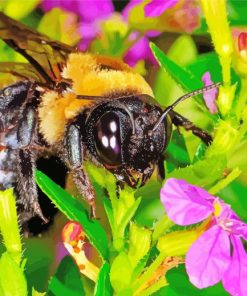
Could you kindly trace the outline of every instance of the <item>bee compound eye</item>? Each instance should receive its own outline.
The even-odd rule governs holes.
[[[119,166],[121,163],[121,138],[120,123],[120,119],[117,113],[112,111],[109,111],[100,117],[96,124],[94,135],[95,139],[95,146],[97,154],[100,159],[104,165],[115,166]]]

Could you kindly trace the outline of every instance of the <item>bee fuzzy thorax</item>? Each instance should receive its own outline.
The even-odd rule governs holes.
[[[42,102],[39,108],[40,130],[46,140],[50,145],[62,139],[64,134],[67,123],[78,115],[83,108],[88,107],[93,103],[89,100],[78,100],[75,94],[71,92],[60,94],[55,91],[50,91],[45,93],[42,97]]]
[[[143,77],[136,73],[127,65],[120,60],[115,58],[104,57],[95,55],[80,53],[73,53],[69,55],[67,65],[63,72],[63,78],[72,80],[74,92],[78,95],[101,96],[114,92],[120,92],[132,91],[133,93],[146,94],[153,96],[152,90]]]

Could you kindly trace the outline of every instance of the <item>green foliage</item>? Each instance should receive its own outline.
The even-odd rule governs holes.
[[[24,275],[23,270],[16,262],[11,255],[7,252],[6,252],[1,256],[0,261],[0,271],[1,269],[0,278],[0,287],[1,285],[2,294],[0,295],[6,296],[10,295],[13,296],[27,296],[27,283]]]
[[[151,43],[150,46],[154,55],[162,68],[165,71],[174,79],[179,86],[187,92],[190,92],[199,88],[203,87],[203,86],[202,82],[199,77],[195,76],[190,72],[184,69],[178,65],[174,62],[158,48],[155,44]],[[203,102],[201,98],[195,97],[196,101],[200,107],[205,111],[205,107]]]
[[[24,274],[25,260],[21,261],[22,257],[22,249],[20,233],[18,225],[17,213],[16,206],[15,197],[12,188],[4,191],[0,191],[0,230],[3,238],[6,251],[1,255],[0,260],[0,289],[1,295],[6,296],[10,295],[17,296],[27,296],[27,284],[26,279]]]
[[[80,203],[66,192],[66,191],[56,184],[39,170],[36,174],[36,179],[37,183],[43,192],[47,194],[57,207],[70,219],[78,222],[82,224],[86,235],[92,244],[98,251],[102,258],[107,259],[108,257],[108,243],[105,231],[97,220],[93,219],[89,219],[88,214]]]
[[[180,256],[184,258],[189,247],[198,236],[198,229],[178,227],[169,220],[159,199],[161,183],[153,179],[142,188],[134,190],[126,186],[120,190],[113,175],[102,168],[97,168],[88,162],[84,164],[93,182],[97,196],[99,220],[90,218],[84,206],[40,171],[36,172],[36,181],[41,189],[67,218],[79,222],[82,226],[91,246],[86,243],[85,249],[88,262],[94,266],[96,283],[84,277],[71,257],[67,256],[60,263],[54,275],[50,280],[47,295],[64,295],[127,296],[167,295],[171,296],[186,295],[227,295],[220,284],[201,290],[196,289],[189,281],[184,265],[172,269],[166,274],[157,275],[159,268],[166,258],[172,256]],[[149,45],[160,66],[158,74],[150,67],[151,79],[154,84],[155,98],[160,105],[167,106],[185,92],[190,92],[203,86],[201,78],[204,73],[209,71],[214,82],[224,81],[217,102],[219,113],[213,116],[207,109],[202,98],[198,96],[177,107],[176,111],[181,112],[197,125],[206,129],[213,137],[213,143],[208,147],[183,129],[174,131],[166,153],[165,165],[167,178],[178,178],[208,189],[211,194],[217,194],[230,204],[240,217],[246,220],[246,173],[247,165],[245,153],[247,128],[246,107],[247,73],[240,72],[237,61],[240,57],[239,52],[226,52],[229,58],[225,59],[220,40],[222,36],[218,34],[213,21],[207,28],[208,19],[201,19],[200,28],[193,32],[198,36],[186,34],[171,33],[158,36],[157,42],[165,49],[166,54],[153,43]],[[0,227],[3,243],[0,247],[0,279],[0,295],[26,296],[32,292],[32,296],[45,295],[36,291],[45,289],[49,271],[53,269],[53,258],[56,253],[56,247],[63,223],[56,217],[52,229],[41,238],[29,238],[24,240],[26,250],[23,254],[13,189],[0,193]],[[131,9],[128,18],[113,14],[101,22],[96,20],[97,25],[94,30],[99,30],[96,38],[92,41],[90,49],[96,53],[123,58],[129,49],[137,40],[132,38],[133,33],[141,40],[150,29],[159,28],[164,32],[166,25],[161,18],[148,18],[144,16],[144,2]],[[54,39],[73,45],[86,36],[79,36],[80,16],[58,8],[42,13],[34,9],[40,1],[34,0],[28,1],[20,10],[18,0],[0,1],[0,10],[15,18],[23,21]],[[229,7],[228,16],[231,24],[247,25],[246,16],[247,5],[230,0],[226,3]],[[0,41],[0,61],[24,61],[26,60]],[[207,34],[209,28],[219,56],[214,51],[202,54],[198,50],[204,42],[209,46]],[[136,69],[145,62],[142,58],[137,64]],[[6,82],[1,76],[1,84]],[[163,42],[167,35],[167,42]],[[233,42],[229,39],[228,45]],[[140,32],[134,32],[137,28]]]
[[[130,286],[131,282],[132,266],[128,255],[123,251],[116,257],[112,263],[110,274],[110,278],[111,284],[114,290],[118,293],[125,291]]]
[[[13,193],[13,189],[9,189],[5,191],[0,191],[0,229],[4,242],[6,249],[8,253],[15,261],[18,266],[21,261],[22,252],[22,248],[19,228],[18,226],[18,222],[16,206],[15,197]]]
[[[197,296],[204,296],[208,295],[215,296],[222,295],[220,296],[225,296],[229,295],[229,294],[225,292],[221,284],[216,285],[212,287],[205,289],[199,290],[192,285],[189,281],[184,265],[180,264],[178,268],[174,268],[167,273],[167,280],[169,281],[170,285],[167,287],[161,288],[163,289],[159,291],[156,293],[152,295],[155,296],[162,296],[160,295],[172,296],[185,295],[192,296],[196,295]]]
[[[52,296],[59,296],[63,295],[70,296],[84,296],[85,294],[81,278],[80,273],[77,266],[74,261],[70,256],[65,256],[59,265],[55,274],[51,279],[48,287],[48,291],[47,295]]]
[[[95,288],[94,295],[97,296],[111,296],[113,293],[110,281],[109,272],[110,274],[110,266],[108,262],[104,262],[104,263],[101,268],[99,273],[97,282]]]

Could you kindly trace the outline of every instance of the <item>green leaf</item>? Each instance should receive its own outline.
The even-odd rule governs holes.
[[[220,191],[219,195],[225,202],[230,204],[232,208],[243,221],[247,222],[247,207],[246,188],[246,184],[245,182],[246,178],[243,178],[242,183],[240,180],[232,182],[232,183],[227,186],[227,187]]]
[[[198,89],[204,86],[200,78],[195,76],[190,72],[186,70],[185,70],[174,62],[154,44],[150,42],[150,46],[153,53],[158,62],[164,71],[165,71],[175,80],[177,84],[181,86],[185,91],[190,92],[197,89]],[[205,110],[206,110],[205,106],[202,99],[198,97],[195,97],[196,101],[199,105],[199,106]]]
[[[28,295],[27,288],[27,283],[23,272],[16,262],[8,252],[6,252],[1,256],[0,261],[0,278],[1,296],[26,296]]]
[[[150,252],[148,252],[144,257],[140,259],[140,260],[137,264],[134,270],[133,269],[132,277],[132,281],[133,283],[136,279],[141,273],[145,267],[150,256]]]
[[[109,277],[110,272],[110,268],[109,263],[105,262],[104,263],[101,268],[99,273],[97,282],[95,288],[94,295],[97,296],[109,296],[113,295],[113,293],[110,281],[110,275]]]
[[[211,75],[211,79],[215,82],[223,81],[222,80],[222,73],[220,64],[218,56],[215,52],[209,52],[211,53],[207,53],[199,55],[196,60],[195,60],[187,66],[186,65],[186,70],[190,72],[195,76],[201,79],[202,75],[206,72],[209,71]]]
[[[222,80],[222,72],[221,67],[218,56],[215,52],[209,52],[211,53],[207,53],[199,55],[195,61],[186,66],[186,70],[193,74],[195,76],[199,78],[201,78],[205,72],[209,71],[211,76],[212,81],[217,82],[223,81]],[[231,69],[231,73],[232,81],[233,85],[236,81],[239,81],[239,77],[236,74],[233,69]]]
[[[0,191],[0,230],[2,234],[5,246],[8,252],[16,262],[19,266],[21,259],[22,253],[22,249],[20,233],[18,225],[18,221],[17,214],[15,198],[12,188],[4,191]]]
[[[166,277],[169,283],[171,289],[178,295],[187,295],[194,296],[192,295],[200,296],[204,296],[208,295],[213,296],[225,296],[229,295],[223,288],[221,284],[218,284],[214,286],[204,289],[200,290],[193,286],[189,281],[188,276],[186,273],[184,265],[179,265],[179,267],[178,268],[174,268],[169,271],[168,272]],[[169,293],[168,294],[164,293],[163,295],[174,295]],[[166,290],[164,287],[164,291]]]
[[[151,244],[151,230],[147,229],[146,228],[137,226],[134,222],[130,224],[129,235],[129,249],[128,256],[130,260],[132,267],[135,268],[138,263],[148,252],[150,248]]]
[[[161,219],[164,215],[164,209],[160,201],[160,197],[161,182],[150,180],[146,185],[142,187],[137,189],[135,196],[142,196],[142,200],[139,206],[135,215],[135,221],[139,224],[137,225],[145,226],[151,228],[152,228],[154,221]]]
[[[63,189],[59,185],[55,184],[52,180],[40,171],[36,171],[36,181],[41,190],[49,197],[61,212],[62,212],[71,220],[79,222],[82,226],[84,230],[87,237],[93,246],[96,248],[103,259],[107,260],[108,256],[108,244],[107,237],[105,231],[101,225],[97,220],[89,218],[87,213],[81,204]]]
[[[125,252],[121,252],[114,260],[111,267],[110,276],[110,280],[115,292],[120,292],[128,288],[131,282],[132,271],[132,267],[127,254]]]
[[[55,274],[51,279],[51,280],[48,287],[48,291],[47,295],[50,296],[59,296],[63,295],[70,296],[81,296],[85,295],[82,282],[80,273],[76,264],[70,256],[65,256],[59,265]]]
[[[167,152],[168,156],[166,159],[166,165],[167,171],[168,173],[179,167],[184,167],[188,166],[191,162],[190,161],[189,153],[188,153],[183,135],[181,135],[177,130],[173,132],[171,141],[170,142],[167,148]]]
[[[171,177],[179,179],[183,179],[192,184],[204,187],[204,186],[208,186],[223,176],[223,172],[226,167],[226,161],[225,157],[221,155],[216,157],[208,158],[201,160],[198,161],[192,165],[188,166],[189,167],[177,169],[167,175],[167,178],[171,178]]]

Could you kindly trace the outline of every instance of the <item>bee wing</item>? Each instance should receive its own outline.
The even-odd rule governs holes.
[[[43,77],[32,65],[27,63],[7,62],[0,62],[0,73],[8,73],[18,77],[23,78],[28,80],[31,79],[45,85],[46,83],[45,79]]]
[[[62,81],[63,79],[61,75],[62,70],[66,62],[68,54],[74,51],[74,48],[65,44],[55,41],[50,40],[47,36],[41,34],[27,27],[21,23],[10,18],[4,14],[0,12],[0,38],[4,41],[11,47],[25,57],[36,70],[42,78],[49,86],[53,86]]]

